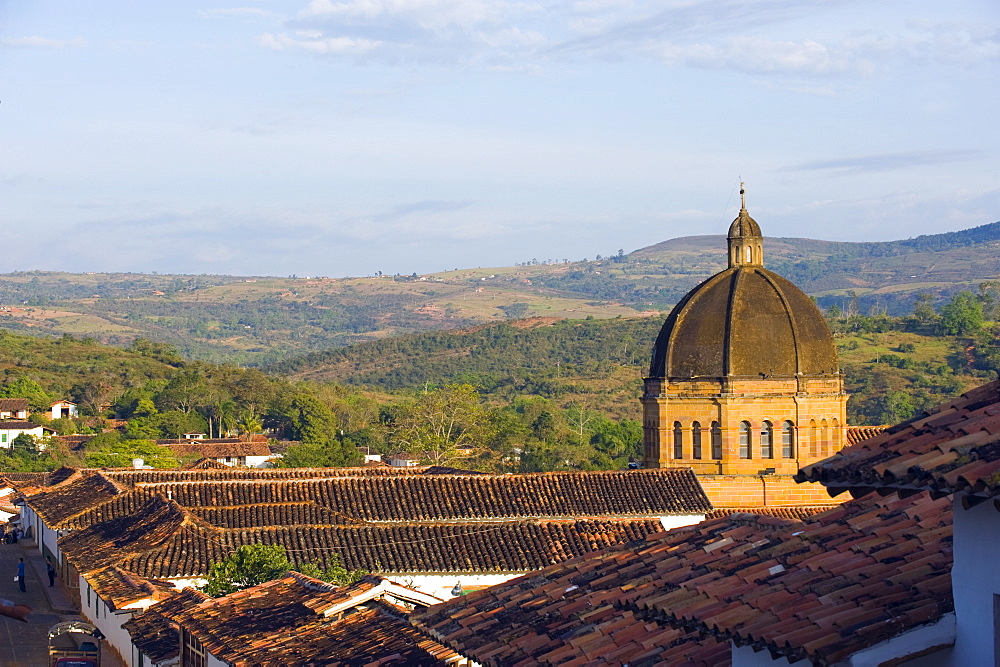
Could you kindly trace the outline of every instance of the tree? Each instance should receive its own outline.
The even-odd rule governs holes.
[[[339,554],[333,553],[326,568],[321,568],[313,563],[304,563],[294,567],[297,572],[335,585],[344,586],[354,583],[369,573],[364,569],[349,570],[345,567]]]
[[[25,376],[20,376],[0,388],[0,398],[28,398],[30,410],[33,412],[40,412],[49,408],[53,400],[52,395],[47,392],[35,381]]]
[[[955,294],[941,309],[941,318],[939,324],[941,330],[945,335],[973,336],[979,332],[985,323],[985,319],[981,301],[970,291],[965,290]]]
[[[112,468],[131,467],[133,459],[142,458],[146,464],[160,469],[174,468],[178,467],[178,460],[169,448],[160,446],[151,440],[145,439],[123,439],[118,442],[88,451],[84,458],[85,465],[89,467],[105,467]]]
[[[482,404],[480,395],[473,386],[466,384],[451,384],[442,388],[424,392],[404,410],[399,417],[393,440],[399,446],[435,464],[447,464],[455,457],[458,447],[467,445],[484,446],[491,438],[491,425],[486,407]]]
[[[206,584],[201,590],[212,597],[219,597],[281,577],[291,569],[291,564],[283,547],[279,545],[250,544],[241,546],[232,554],[222,561],[211,565]]]

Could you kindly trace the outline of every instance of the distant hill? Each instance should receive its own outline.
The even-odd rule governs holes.
[[[0,328],[34,334],[88,336],[107,343],[125,345],[138,336],[170,344],[187,358],[252,365],[273,363],[305,353],[411,333],[460,329],[534,316],[562,319],[660,317],[688,290],[724,266],[726,240],[721,236],[697,236],[674,239],[634,251],[588,261],[455,270],[422,276],[404,275],[344,279],[27,272],[0,275]],[[897,314],[909,311],[918,292],[929,292],[939,297],[1000,277],[1000,222],[971,229],[890,242],[854,243],[792,238],[766,238],[765,265],[792,280],[825,307],[857,297],[862,313],[874,308]]]

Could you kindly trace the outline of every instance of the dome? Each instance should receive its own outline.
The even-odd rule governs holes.
[[[740,212],[739,216],[733,221],[729,229],[728,236],[729,239],[735,239],[741,237],[762,237],[761,229],[758,224],[747,212],[744,207]]]
[[[682,379],[698,378],[783,376],[835,374],[839,372],[837,353],[831,334],[820,312],[810,298],[788,280],[760,266],[738,266],[722,271],[689,292],[675,307],[668,317],[655,343],[649,376]]]

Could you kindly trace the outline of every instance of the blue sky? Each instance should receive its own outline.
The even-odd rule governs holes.
[[[748,207],[767,235],[847,240],[885,240],[966,228],[1000,220],[1000,131],[1000,4],[993,0],[696,0],[645,2],[641,0],[302,0],[283,2],[0,2],[0,220],[7,242],[0,270],[126,271],[336,276],[420,272],[625,252],[677,236],[723,233],[738,209],[738,178],[748,183]]]

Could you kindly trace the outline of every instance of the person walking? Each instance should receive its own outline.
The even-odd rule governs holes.
[[[25,579],[25,566],[24,559],[20,557],[17,569],[17,575],[19,587],[20,592],[26,592]]]
[[[54,587],[54,582],[56,575],[56,571],[52,564],[50,560],[47,559],[46,564],[46,572],[48,576],[49,582],[49,587]]]

